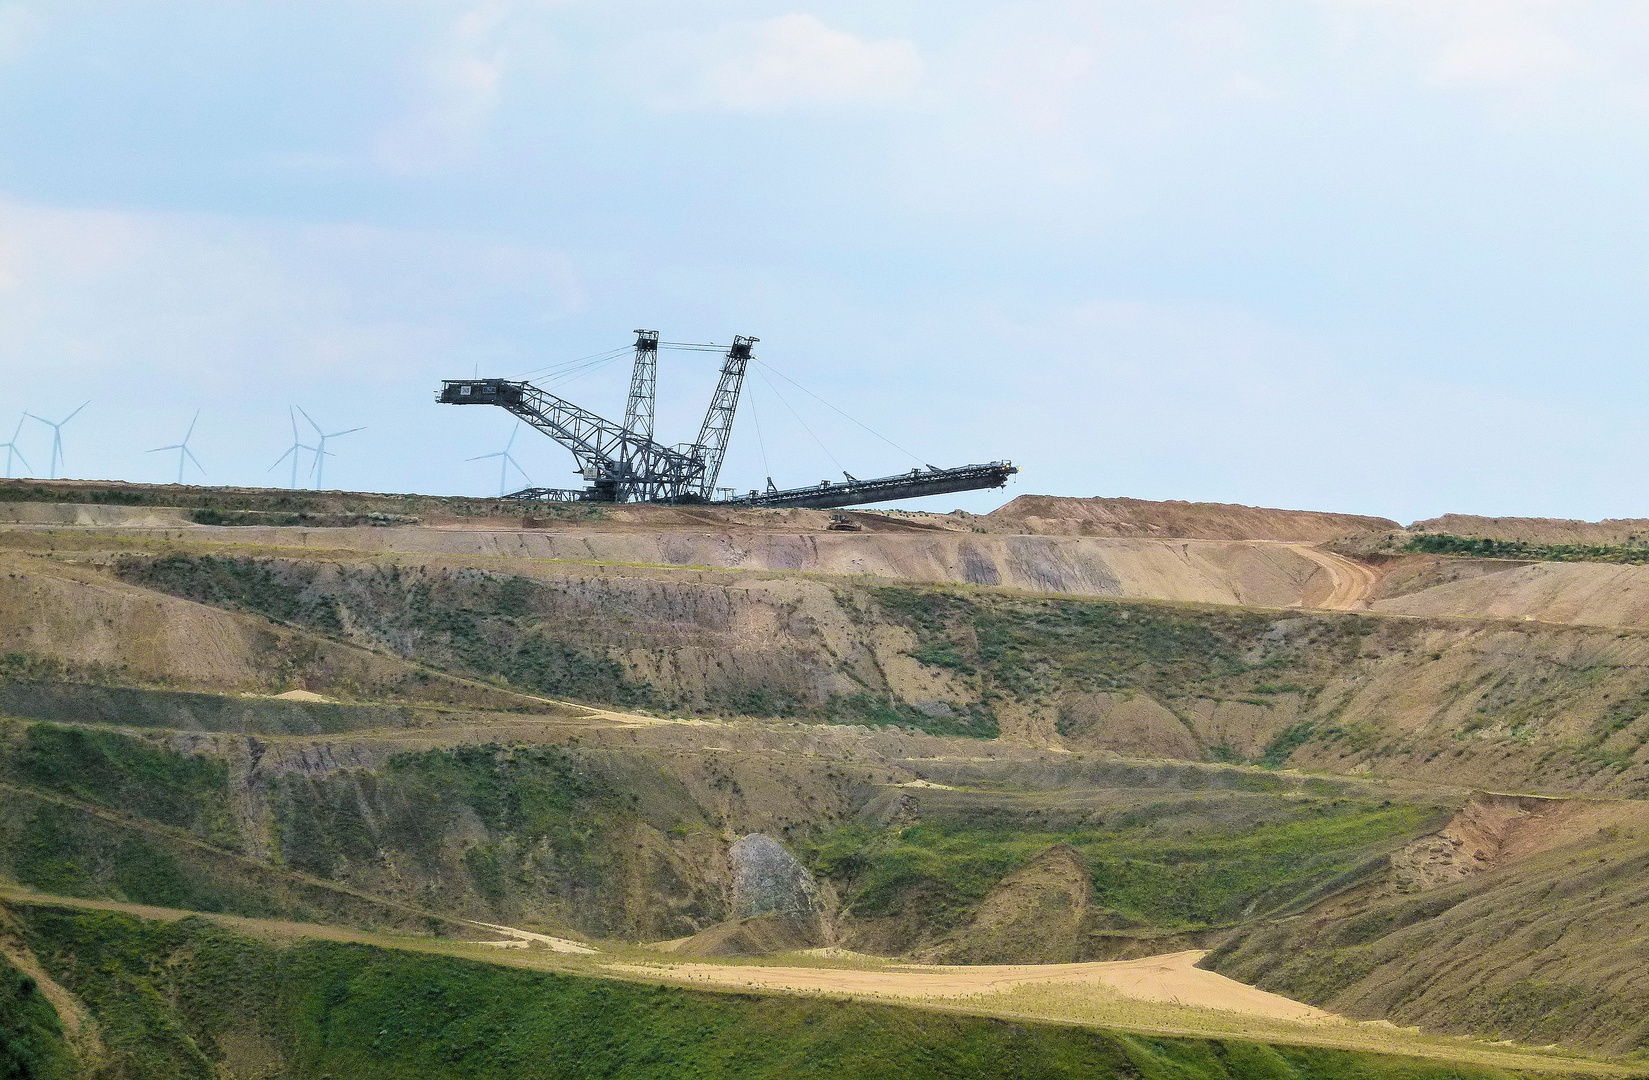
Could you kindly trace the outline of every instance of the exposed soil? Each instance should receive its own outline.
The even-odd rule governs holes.
[[[1397,522],[1382,518],[1347,514],[1271,509],[1229,504],[1184,502],[1176,500],[1158,502],[1126,498],[1069,498],[1024,494],[984,517],[991,530],[1063,535],[1240,540],[1326,541],[1350,534],[1400,528]]]
[[[664,975],[700,984],[874,996],[888,999],[941,1000],[996,994],[1031,985],[1105,988],[1137,1000],[1227,1011],[1279,1020],[1320,1021],[1331,1017],[1321,1010],[1257,989],[1194,966],[1205,954],[1194,950],[1133,960],[1075,964],[937,966],[903,966],[879,969],[805,967],[727,966],[704,964],[610,965],[613,970],[636,975]]]
[[[1412,532],[1442,533],[1457,536],[1541,544],[1616,545],[1649,541],[1649,519],[1608,519],[1598,522],[1562,519],[1495,517],[1455,514],[1446,514],[1439,517],[1416,522],[1407,528]]]

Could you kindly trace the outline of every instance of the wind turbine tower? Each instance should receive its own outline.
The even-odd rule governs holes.
[[[289,417],[292,427],[293,442],[291,447],[277,459],[268,471],[272,471],[290,457],[291,461],[291,477],[289,487],[296,490],[299,462],[299,450],[307,450],[314,453],[317,448],[302,443],[299,437],[293,407],[289,406]]]
[[[327,440],[349,434],[360,430],[364,430],[364,426],[348,429],[333,433],[323,433],[320,426],[299,406],[297,411],[302,414],[315,430],[318,437],[318,445],[314,448],[315,458],[313,470],[316,490],[321,490],[324,467],[324,457],[329,456],[326,447]]]
[[[54,434],[51,455],[50,478],[54,479],[58,478],[58,470],[64,459],[61,429],[90,402],[84,403],[61,421],[55,423],[32,413],[26,415],[54,429]]]
[[[181,443],[152,449],[149,453],[175,450],[179,451],[177,484],[182,485],[186,460],[195,464],[204,476],[205,472],[204,468],[193,454],[188,445],[200,414],[198,409]]]
[[[32,468],[17,447],[16,440],[21,431],[24,421],[27,417],[26,413],[20,419],[11,441],[5,444],[0,444],[7,450],[6,469],[6,478],[12,478],[12,461],[14,456],[23,462],[25,468]]]
[[[519,431],[521,426],[519,421],[514,427],[503,451],[470,458],[468,461],[474,461],[500,457],[500,499],[508,493],[507,480],[507,471],[509,467],[513,466],[527,482],[529,486],[533,483],[531,478],[513,457],[510,452],[514,439]]]

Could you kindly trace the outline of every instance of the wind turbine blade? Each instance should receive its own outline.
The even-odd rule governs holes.
[[[89,404],[89,399],[68,415],[63,421],[59,422],[60,426],[68,423],[69,421]]]
[[[290,456],[294,453],[296,448],[292,448],[282,454],[266,471],[272,471]]]
[[[474,457],[464,460],[469,461],[481,460],[498,457],[507,455],[500,453],[494,453],[492,454],[487,454]]]
[[[17,438],[21,431],[24,421],[28,416],[27,412],[19,419],[19,423],[14,431],[13,442]]]
[[[198,421],[201,410],[197,410],[187,431],[182,445],[186,446]]]
[[[327,438],[334,438],[365,429],[366,427],[362,426],[330,434],[325,436]]]
[[[204,468],[192,452],[185,445],[181,448],[188,459],[198,467],[204,476],[205,473]]]
[[[176,445],[166,446],[145,451],[147,453],[151,453],[165,451],[173,449],[179,449],[180,447]]]
[[[521,425],[519,421],[512,429],[510,436],[506,444],[506,453],[513,445],[513,441],[520,429]]]
[[[18,458],[22,461],[26,468],[32,469],[32,467],[22,453],[8,444],[9,452],[14,452]]]
[[[319,436],[325,437],[318,425],[309,415],[300,405],[297,409],[298,413],[304,415],[307,422],[309,422]]]

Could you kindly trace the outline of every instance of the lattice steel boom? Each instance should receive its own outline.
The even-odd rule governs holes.
[[[724,362],[718,385],[704,420],[695,448],[701,452],[705,465],[699,484],[699,495],[706,501],[710,501],[726,452],[743,380],[752,355],[752,346],[759,338],[736,336]]]
[[[635,358],[624,423],[626,429],[648,439],[653,438],[656,395],[656,374],[659,338],[658,331],[636,330]]]
[[[450,404],[482,404],[499,405],[568,448],[578,462],[581,474],[591,485],[584,497],[592,501],[609,502],[642,501],[680,501],[690,496],[696,499],[705,464],[696,447],[685,448],[687,452],[669,448],[527,383],[498,379],[476,380],[444,380],[437,401]]]

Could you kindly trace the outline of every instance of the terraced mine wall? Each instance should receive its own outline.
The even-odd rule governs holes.
[[[1649,788],[1649,635],[1633,630],[1030,597],[1001,591],[885,586],[790,576],[606,574],[564,567],[540,576],[424,565],[174,556],[119,559],[112,571],[150,597],[158,593],[273,619],[335,642],[418,663],[422,670],[473,677],[535,693],[679,713],[789,717],[815,721],[902,725],[936,733],[1008,737],[1070,749],[1350,771],[1488,787],[1637,795]]]

